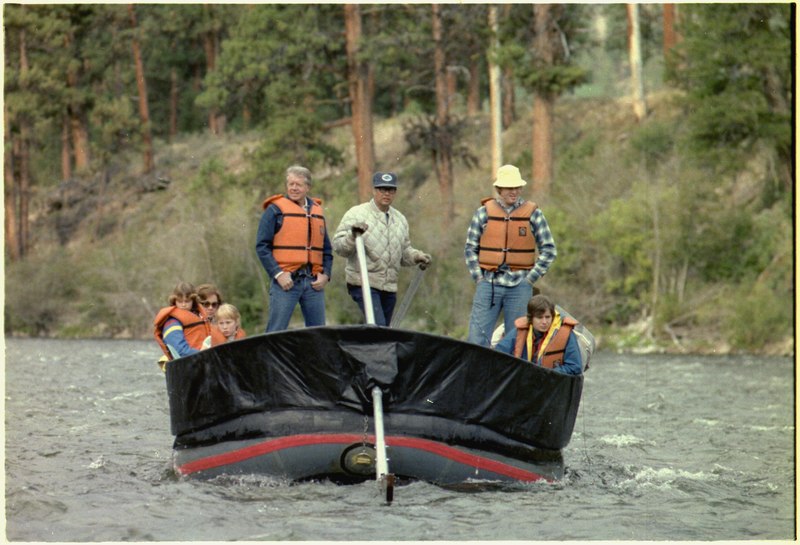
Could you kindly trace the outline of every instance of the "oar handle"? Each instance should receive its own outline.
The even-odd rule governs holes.
[[[364,242],[360,233],[355,235],[356,251],[359,264],[362,283],[362,288],[364,308],[367,323],[374,325],[375,319],[369,283],[368,272],[366,262],[366,255]]]
[[[389,473],[383,421],[382,392],[379,386],[374,386],[371,391],[373,402],[375,429],[376,471],[376,479],[385,497],[387,504],[391,504],[393,499],[394,475]]]

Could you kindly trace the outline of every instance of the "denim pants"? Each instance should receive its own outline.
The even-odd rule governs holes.
[[[316,290],[311,287],[313,278],[309,276],[298,276],[294,281],[293,287],[285,292],[274,278],[272,281],[269,296],[269,317],[265,332],[279,331],[287,329],[295,306],[299,303],[307,327],[325,325],[325,311],[324,290]]]
[[[530,283],[524,280],[514,287],[506,287],[495,284],[489,281],[481,280],[476,287],[470,318],[468,342],[489,347],[497,319],[502,309],[504,318],[505,332],[507,333],[514,328],[514,321],[518,318],[526,315],[528,302],[532,295],[532,287]]]
[[[395,307],[397,293],[370,288],[370,292],[375,320],[375,324],[381,326],[388,326],[391,322],[392,315]],[[348,292],[353,300],[357,303],[362,313],[366,316],[364,309],[364,300],[362,286],[347,284]]]

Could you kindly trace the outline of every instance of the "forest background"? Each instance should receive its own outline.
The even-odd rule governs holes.
[[[282,191],[285,167],[298,162],[314,172],[313,196],[322,198],[331,232],[348,208],[367,199],[373,170],[397,172],[401,184],[395,204],[410,220],[412,245],[433,254],[433,262],[402,326],[465,339],[474,287],[462,258],[467,225],[481,198],[490,196],[497,165],[515,163],[529,182],[524,196],[539,202],[554,232],[559,257],[538,286],[590,327],[604,349],[794,354],[794,4],[456,4],[130,4],[4,5],[5,335],[146,338],[152,334],[152,318],[178,280],[215,283],[242,312],[247,333],[261,333],[266,322],[268,283],[253,248],[263,198]],[[326,300],[331,325],[362,321],[344,286],[343,259],[336,258]],[[401,279],[401,298],[413,272],[406,268]]]

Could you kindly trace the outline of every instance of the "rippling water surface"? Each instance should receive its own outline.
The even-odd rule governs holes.
[[[327,483],[290,484],[256,476],[220,478],[209,482],[179,481],[172,472],[168,406],[164,377],[155,364],[159,352],[154,343],[141,341],[66,341],[5,339],[6,538],[19,541],[304,540],[795,540],[794,382],[793,361],[788,358],[718,357],[596,354],[585,379],[584,395],[571,443],[564,452],[568,475],[560,484],[530,484],[478,489],[449,489],[417,482],[397,488],[392,506],[383,505],[376,483],[340,487]]]

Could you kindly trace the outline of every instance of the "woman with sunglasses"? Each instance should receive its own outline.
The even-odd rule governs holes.
[[[198,298],[198,303],[203,309],[207,318],[212,324],[216,324],[216,314],[219,307],[223,302],[222,295],[215,285],[210,283],[198,285],[196,291]]]

